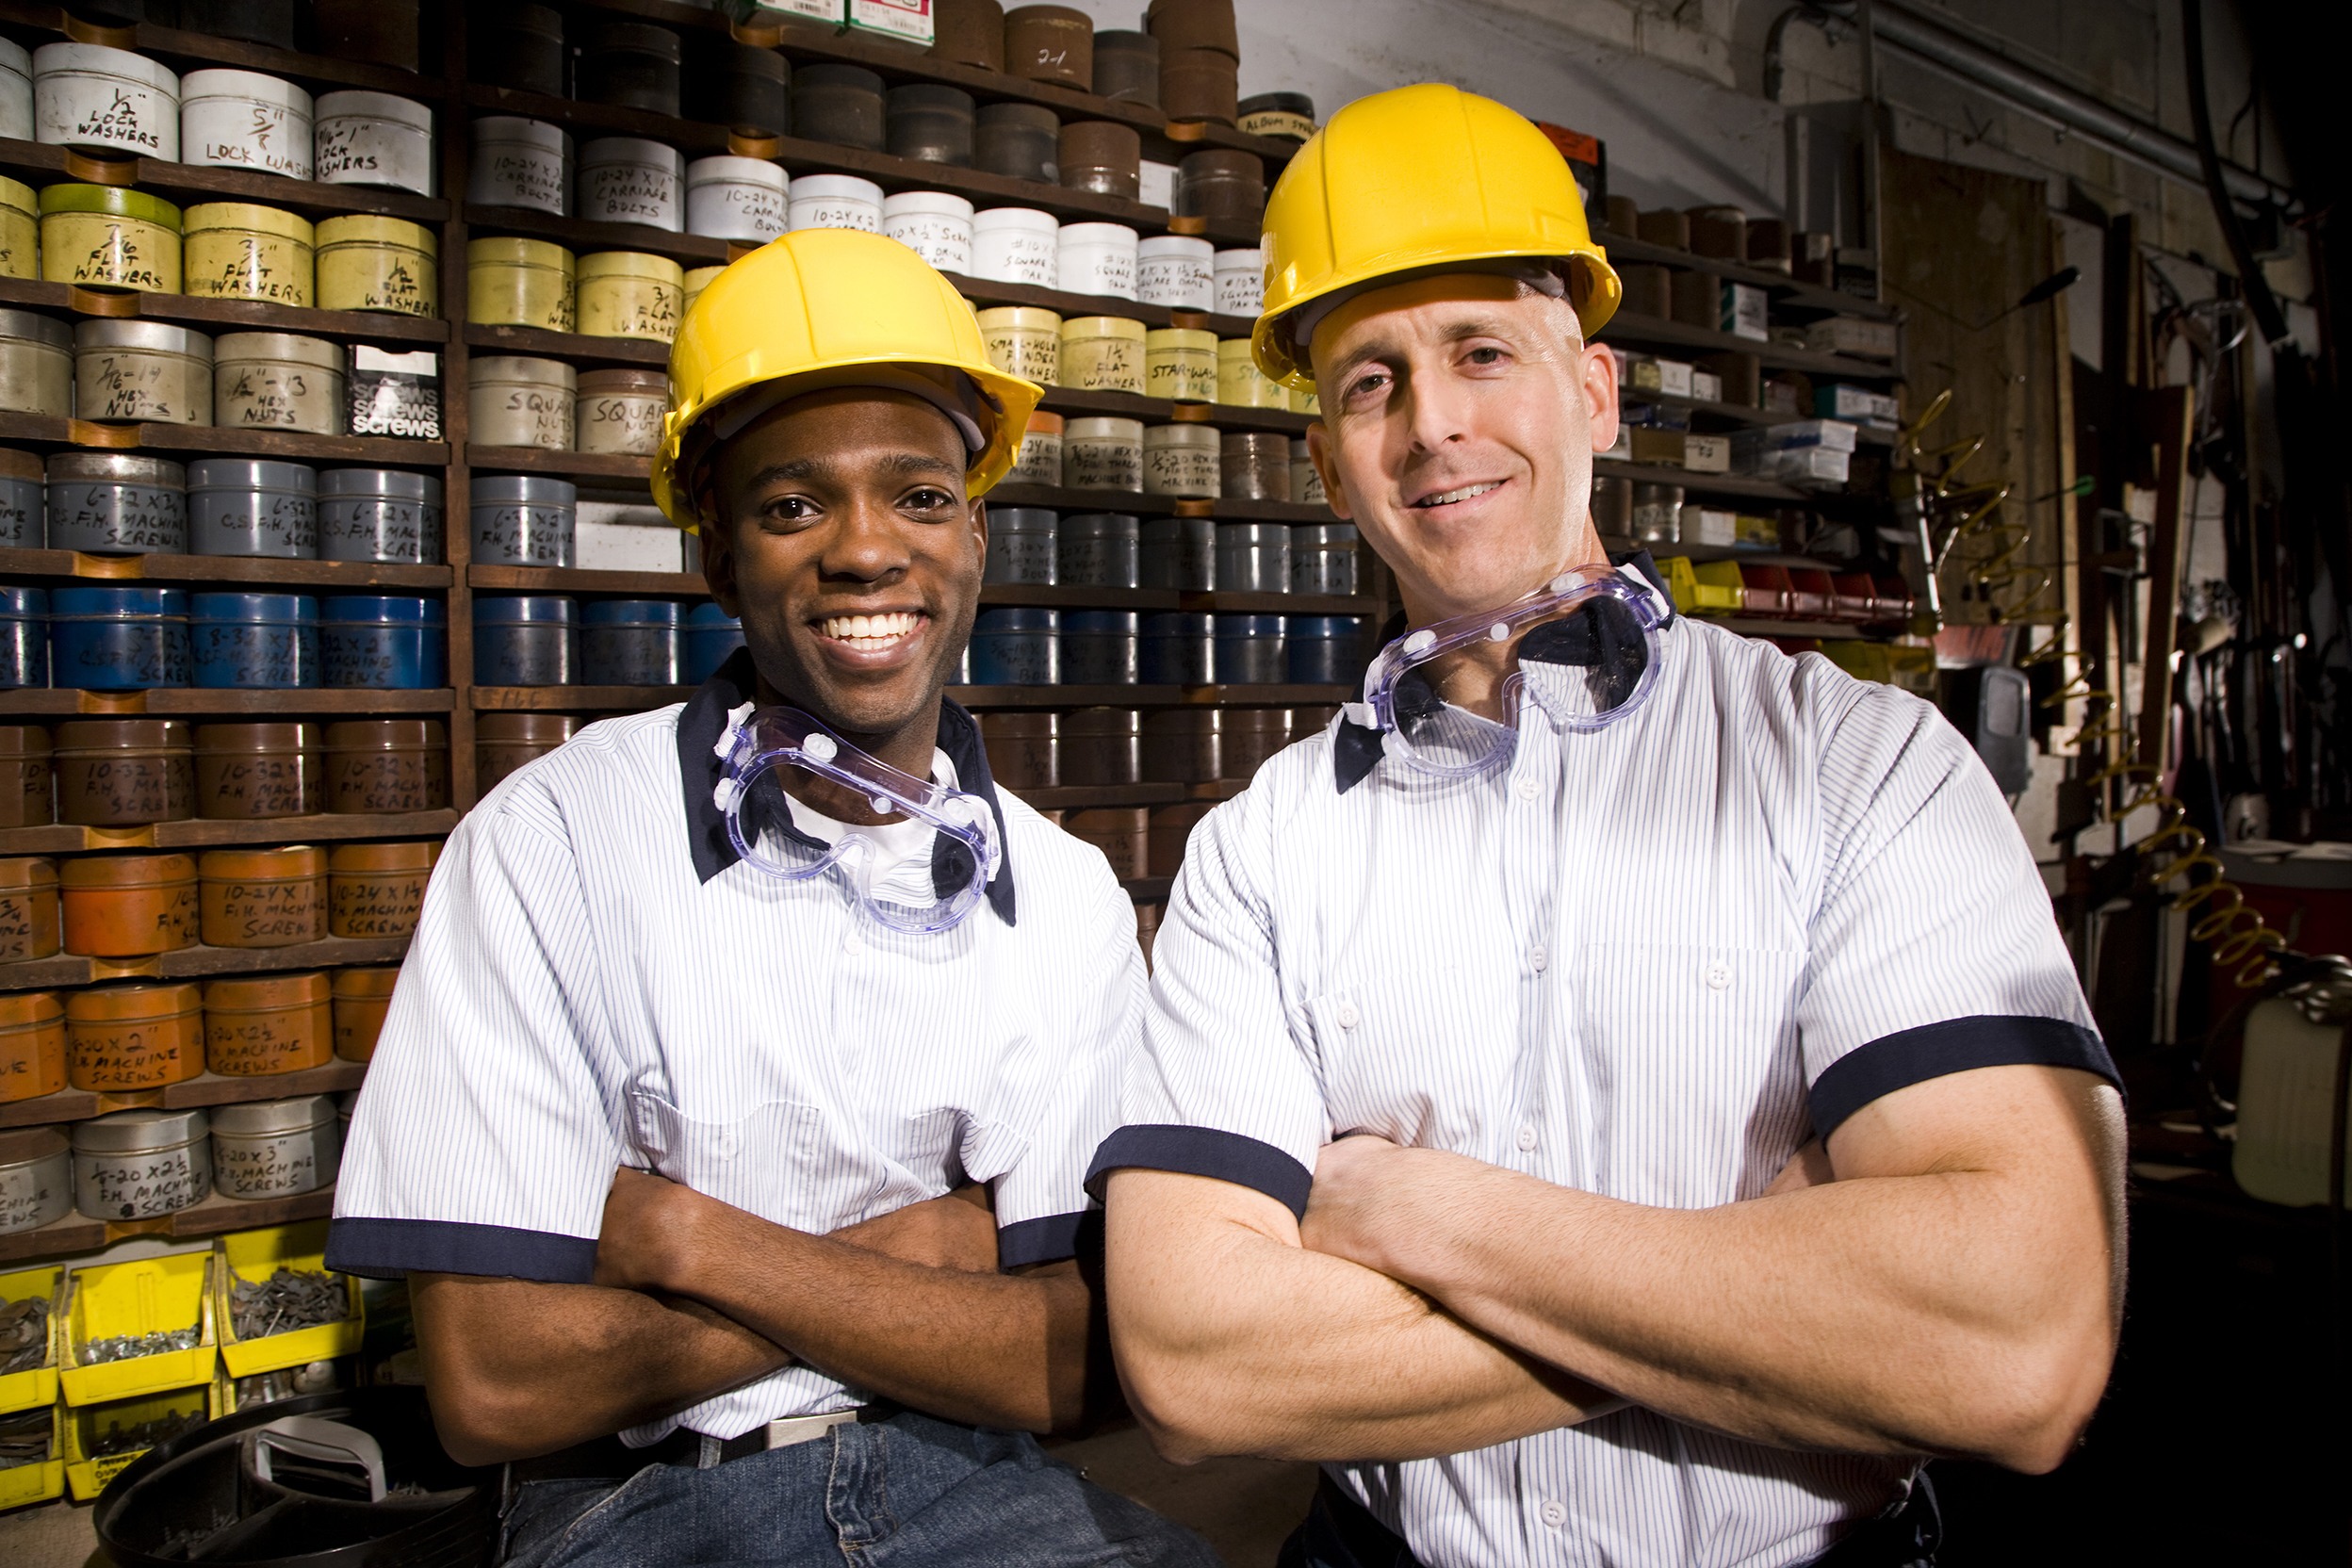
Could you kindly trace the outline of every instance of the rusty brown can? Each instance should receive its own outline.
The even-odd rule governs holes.
[[[208,851],[200,858],[200,932],[204,945],[236,948],[271,948],[318,940],[326,936],[328,866],[326,851],[316,846],[299,845],[270,849],[228,849]]]
[[[409,842],[343,844],[335,847],[329,856],[329,932],[336,938],[376,939],[410,937],[416,929],[431,872],[443,847],[439,840]]]
[[[372,1058],[400,970],[398,966],[347,968],[335,972],[332,988],[335,1056],[341,1059],[364,1063]]]
[[[1148,858],[1149,874],[1155,877],[1175,875],[1182,862],[1186,844],[1193,830],[1214,807],[1214,803],[1188,803],[1152,808],[1150,814]]]
[[[89,988],[69,993],[64,1004],[68,1083],[74,1088],[102,1093],[153,1090],[198,1077],[205,1069],[204,1024],[200,988],[192,983],[126,985]]]
[[[449,746],[446,724],[436,719],[379,719],[337,722],[325,730],[325,802],[328,812],[389,813],[445,809],[449,801]]]
[[[192,744],[188,724],[169,719],[95,719],[59,724],[55,735],[57,820],[70,824],[103,826],[131,825],[183,819],[193,815],[195,795]]]
[[[204,985],[204,1049],[209,1070],[217,1074],[255,1076],[300,1070],[325,1065],[333,1056],[332,985],[323,971],[265,977],[215,979]]]
[[[980,715],[978,721],[993,782],[1015,791],[1054,787],[1059,782],[1057,714],[1051,711],[990,710]]]
[[[55,802],[51,740],[46,729],[37,726],[0,726],[0,828],[47,825],[55,821]]]
[[[1146,808],[1103,808],[1070,811],[1064,818],[1063,826],[1074,836],[1102,849],[1115,875],[1123,880],[1146,876],[1149,860],[1149,813]]]
[[[57,1092],[66,1086],[64,1005],[58,994],[52,992],[0,994],[0,1103],[14,1102]]]
[[[45,858],[0,858],[0,962],[51,956],[59,951],[61,938],[58,882],[55,862]]]
[[[197,816],[209,819],[259,820],[318,813],[321,808],[324,764],[320,727],[292,722],[204,724],[194,728],[193,748]]]
[[[534,712],[494,712],[478,715],[476,722],[477,795],[485,794],[498,783],[527,763],[557,748],[576,733],[580,721],[573,715]]]
[[[69,859],[60,870],[63,948],[69,954],[106,957],[144,957],[193,945],[200,930],[197,864],[189,855],[169,854],[84,857]]]

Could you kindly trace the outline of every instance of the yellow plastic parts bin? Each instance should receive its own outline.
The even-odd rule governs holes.
[[[76,1268],[68,1279],[65,1315],[66,1344],[59,1377],[64,1399],[74,1406],[121,1399],[208,1383],[218,1356],[210,1291],[213,1256],[207,1251],[174,1254],[125,1263]],[[86,1365],[82,1364],[83,1349],[91,1340],[172,1331],[194,1326],[199,1329],[199,1343],[192,1348]]]
[[[57,1401],[63,1317],[59,1297],[64,1269],[60,1266],[32,1268],[0,1275],[0,1304],[11,1304],[28,1298],[46,1298],[52,1303],[48,1325],[48,1352],[46,1365],[0,1376],[0,1415]]]
[[[99,1452],[125,1433],[166,1431],[167,1422],[184,1430],[189,1415],[204,1421],[218,1415],[216,1389],[208,1384],[107,1403],[59,1409],[63,1418],[65,1480],[75,1501],[92,1501],[115,1477],[153,1446],[153,1438],[112,1453]]]
[[[44,1462],[26,1463],[0,1470],[0,1510],[8,1510],[60,1497],[65,1486],[67,1467],[64,1446],[64,1407],[52,1404],[50,1411],[51,1431],[50,1457]]]
[[[1677,613],[1705,614],[1738,612],[1744,601],[1743,583],[1737,561],[1695,563],[1686,557],[1669,556],[1656,563],[1664,571]]]
[[[227,1234],[217,1241],[217,1266],[214,1271],[213,1312],[219,1333],[220,1357],[232,1378],[243,1378],[357,1353],[364,1332],[364,1307],[357,1279],[340,1275],[349,1305],[349,1315],[339,1322],[247,1340],[237,1338],[230,1293],[237,1281],[266,1281],[280,1266],[300,1271],[323,1271],[328,1223],[321,1220],[289,1226],[265,1228]]]
[[[1892,685],[1914,694],[1934,697],[1937,682],[1933,648],[1883,643],[1861,639],[1823,639],[1820,651],[1840,669],[1856,678]]]

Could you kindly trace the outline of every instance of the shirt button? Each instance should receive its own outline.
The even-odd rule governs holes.
[[[1547,1498],[1541,1505],[1540,1511],[1542,1519],[1546,1526],[1557,1528],[1564,1525],[1567,1517],[1567,1511],[1562,1503]]]
[[[1732,978],[1729,967],[1720,962],[1709,963],[1705,972],[1705,981],[1709,989],[1722,990],[1728,986]]]
[[[1544,972],[1548,966],[1548,951],[1544,945],[1538,944],[1532,948],[1529,957],[1533,970],[1539,973]]]
[[[1534,1151],[1538,1142],[1538,1132],[1532,1124],[1522,1124],[1517,1131],[1516,1139],[1518,1148],[1524,1152]]]
[[[854,957],[859,955],[862,950],[862,945],[854,932],[843,937],[841,950],[845,956]]]
[[[1360,1013],[1352,1003],[1342,1002],[1336,1010],[1336,1020],[1341,1029],[1353,1030],[1360,1021]]]
[[[740,1141],[735,1132],[729,1131],[720,1135],[716,1142],[716,1152],[721,1159],[732,1159],[740,1152]]]
[[[1541,787],[1539,781],[1531,776],[1523,776],[1515,782],[1514,790],[1522,800],[1531,801],[1537,797]]]

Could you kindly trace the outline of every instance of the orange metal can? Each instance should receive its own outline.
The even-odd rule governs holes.
[[[203,989],[206,1059],[213,1072],[227,1075],[262,1075],[294,1071],[325,1065],[333,1055],[332,993],[329,978],[323,971],[256,978],[220,978],[204,983]]]
[[[0,994],[0,1102],[14,1102],[57,1092],[66,1087],[66,1031],[63,1001],[55,992]]]
[[[0,858],[0,962],[50,956],[59,952],[60,933],[58,883],[55,862],[45,858]]]
[[[194,983],[128,985],[90,988],[69,993],[64,1008],[67,1041],[67,1079],[73,1087],[98,1092],[122,1092],[156,1089],[200,1076],[206,1068],[200,988]]]
[[[317,846],[298,845],[275,849],[209,851],[199,860],[202,940],[208,946],[241,948],[277,947],[322,939],[326,934],[327,853]]]
[[[363,1064],[372,1058],[400,972],[399,966],[347,968],[334,974],[333,1004],[335,1056]]]
[[[197,866],[191,856],[176,855],[86,857],[69,859],[60,871],[64,948],[69,954],[110,957],[148,956],[191,945],[197,940],[199,922]]]
[[[414,935],[431,872],[443,847],[440,841],[342,844],[331,851],[329,933],[337,938],[399,938]]]

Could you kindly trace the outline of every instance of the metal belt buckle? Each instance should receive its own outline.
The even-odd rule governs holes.
[[[765,1427],[765,1447],[770,1450],[791,1447],[817,1439],[836,1427],[856,1422],[860,1414],[858,1407],[820,1414],[771,1420]]]

